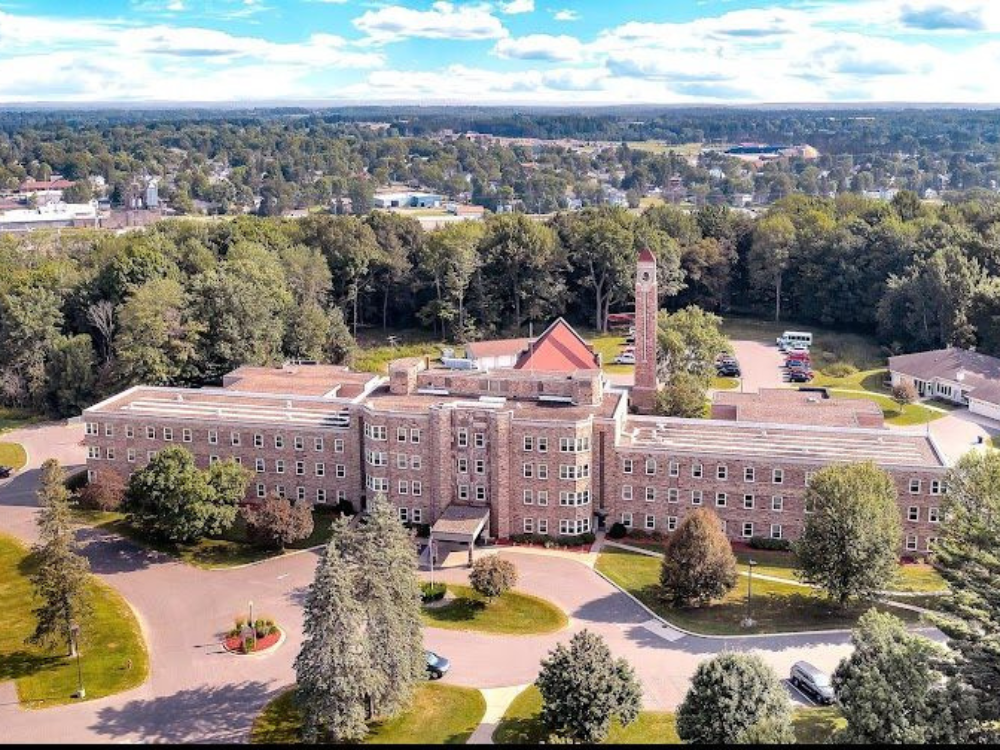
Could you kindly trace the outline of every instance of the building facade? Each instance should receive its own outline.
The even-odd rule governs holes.
[[[798,537],[806,516],[805,491],[813,474],[827,465],[871,459],[889,472],[896,482],[907,553],[924,553],[937,535],[946,466],[931,436],[884,429],[735,419],[688,420],[635,414],[629,389],[610,387],[600,368],[600,360],[561,319],[531,343],[515,368],[446,370],[421,359],[397,360],[384,378],[324,365],[287,365],[281,368],[241,368],[225,378],[221,387],[201,389],[134,387],[84,411],[90,478],[110,469],[126,477],[166,446],[177,444],[190,450],[201,467],[232,457],[254,473],[247,501],[275,494],[315,503],[349,502],[360,511],[377,496],[388,498],[404,521],[432,525],[453,508],[482,510],[487,537],[506,538],[516,534],[577,535],[618,522],[632,529],[672,532],[688,512],[704,506],[715,511],[730,539]],[[655,262],[642,259],[636,290],[654,301],[650,310],[637,305],[636,351],[646,351],[645,370],[637,368],[635,392],[642,398],[655,398]]]

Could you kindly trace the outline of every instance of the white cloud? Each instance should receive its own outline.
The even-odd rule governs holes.
[[[501,11],[506,14],[520,14],[533,12],[535,8],[534,0],[509,0],[509,2],[500,2]]]
[[[543,34],[535,34],[517,38],[510,37],[499,40],[494,48],[494,53],[499,57],[511,59],[538,60],[571,62],[580,60],[583,53],[583,44],[577,39],[571,36],[563,35],[556,36]]]
[[[553,16],[556,21],[569,22],[579,20],[579,14],[577,11],[569,9],[563,9],[555,12]]]
[[[468,40],[481,40],[503,38],[507,33],[499,19],[494,16],[490,5],[456,5],[449,2],[440,1],[434,3],[428,11],[416,10],[396,5],[383,7],[367,11],[353,22],[354,26],[368,35],[372,43],[382,44],[412,38]]]

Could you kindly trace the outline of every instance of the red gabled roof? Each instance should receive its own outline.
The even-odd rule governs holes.
[[[490,340],[468,343],[465,347],[467,356],[474,358],[505,356],[506,355],[513,356],[518,354],[530,345],[531,339],[525,338],[512,339]]]
[[[522,353],[513,369],[528,370],[544,372],[569,372],[599,369],[599,360],[593,349],[560,317],[532,344]]]
[[[647,248],[644,247],[639,254],[638,261],[648,263],[655,263],[656,259],[652,252]]]
[[[57,180],[44,181],[28,180],[20,185],[19,190],[23,192],[45,190],[63,190],[73,186],[75,183],[71,181],[63,179],[55,179]]]

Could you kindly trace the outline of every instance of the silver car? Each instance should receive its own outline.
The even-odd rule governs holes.
[[[790,682],[798,689],[817,703],[827,705],[832,704],[835,698],[833,687],[828,675],[806,661],[799,661],[792,666],[790,673]]]

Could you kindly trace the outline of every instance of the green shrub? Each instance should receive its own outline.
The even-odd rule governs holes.
[[[608,531],[607,536],[612,539],[622,539],[628,534],[628,530],[621,522],[615,522]]]
[[[357,512],[354,507],[349,501],[345,499],[338,502],[334,508],[337,513],[347,516],[354,516]]]
[[[840,378],[844,378],[857,373],[858,369],[852,364],[844,362],[835,362],[822,368],[822,372],[829,377]]]
[[[73,474],[66,478],[64,484],[69,491],[75,493],[79,491],[88,484],[87,475],[87,471],[84,469]]]
[[[436,583],[432,584],[424,581],[421,585],[421,599],[424,604],[438,601],[442,599],[446,592],[446,585],[442,583]]]
[[[791,542],[787,539],[775,539],[768,537],[762,537],[756,536],[749,539],[748,546],[755,549],[768,550],[788,551],[791,550]]]

